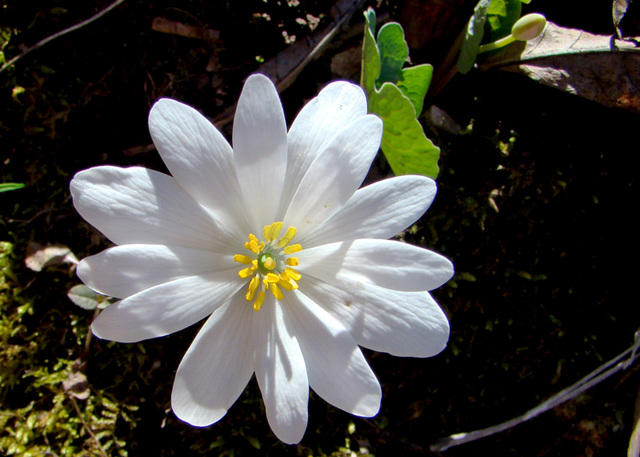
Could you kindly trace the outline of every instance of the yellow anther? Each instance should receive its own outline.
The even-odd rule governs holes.
[[[272,235],[273,231],[272,229],[272,225],[266,225],[264,228],[263,232],[264,238],[266,242],[270,242],[273,241],[273,237]]]
[[[299,264],[299,259],[296,257],[290,257],[286,259],[285,264],[291,266],[298,266]]]
[[[253,309],[258,312],[262,306],[264,302],[265,298],[266,295],[264,290],[260,290],[258,293],[257,298],[253,305]]]
[[[241,278],[245,279],[251,276],[254,272],[254,270],[250,267],[249,267],[239,271],[238,273]]]
[[[282,287],[283,288],[288,291],[290,291],[293,289],[293,285],[290,283],[288,279],[284,279],[284,278],[278,282],[278,286]]]
[[[255,254],[259,254],[260,250],[259,244],[252,240],[245,244],[245,247],[250,250]]]
[[[265,277],[265,281],[268,283],[277,283],[280,279],[280,277],[276,274],[272,273],[268,273]]]
[[[237,254],[233,257],[236,262],[244,264],[250,264],[252,263],[252,259],[245,255]]]
[[[246,301],[251,301],[255,295],[256,292],[258,288],[259,283],[259,279],[258,276],[254,276],[251,280],[249,284],[246,296]]]
[[[286,232],[284,236],[278,241],[277,246],[282,248],[283,247],[287,246],[289,243],[294,237],[296,233],[296,229],[293,227],[289,227]]]
[[[282,229],[284,223],[280,222],[275,222],[271,225],[272,229],[272,241],[278,238]]]
[[[277,239],[279,235],[282,228],[282,222],[275,222],[270,225],[264,226],[264,237],[266,242],[269,243]]]
[[[288,276],[290,278],[296,281],[299,281],[301,278],[301,274],[295,270],[291,268],[285,268],[285,272]]]
[[[283,294],[282,292],[276,283],[271,283],[270,288],[270,290],[277,300],[282,300],[283,298]]]
[[[302,248],[300,244],[293,244],[295,245],[290,245],[285,247],[284,249],[284,253],[288,255],[297,252],[299,252]]]

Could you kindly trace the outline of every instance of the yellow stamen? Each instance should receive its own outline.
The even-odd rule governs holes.
[[[257,298],[253,305],[253,309],[258,312],[262,306],[264,302],[265,298],[266,295],[264,290],[260,290],[260,292],[258,292]]]
[[[234,261],[244,264],[250,264],[252,263],[252,259],[245,255],[238,254],[234,255]]]
[[[271,225],[272,229],[272,241],[278,238],[280,234],[283,224],[282,222],[275,222]]]
[[[273,229],[272,225],[266,225],[264,228],[263,232],[264,238],[266,242],[272,242],[273,240],[272,234],[273,232],[272,227]]]
[[[254,276],[251,280],[247,291],[246,298],[247,301],[251,301],[255,295],[256,292],[258,288],[259,282],[258,276]]]
[[[260,245],[254,241],[253,240],[248,242],[245,245],[246,248],[251,250],[255,255],[259,254],[260,250]]]
[[[290,245],[285,247],[284,249],[284,253],[288,255],[297,252],[299,252],[302,248],[300,244],[293,244],[295,245]]]
[[[299,259],[296,257],[290,257],[286,259],[285,264],[291,266],[298,266],[299,264]]]
[[[279,276],[273,273],[268,273],[265,277],[265,281],[269,283],[276,283],[280,280]]]
[[[288,279],[281,279],[278,283],[278,285],[288,291],[290,291],[293,289],[293,285],[290,283]]]
[[[285,271],[289,278],[293,279],[293,280],[297,281],[301,279],[301,274],[295,270],[291,268],[285,268]]]
[[[275,222],[270,225],[264,226],[264,237],[266,242],[269,243],[277,239],[279,235],[282,228],[282,222]]]
[[[271,283],[270,288],[270,290],[277,300],[282,300],[283,298],[283,294],[279,287],[278,287],[276,283]]]
[[[296,233],[296,229],[293,227],[289,227],[286,232],[284,236],[278,241],[277,246],[282,248],[283,247],[287,246],[289,243],[294,237]]]
[[[250,267],[249,267],[239,271],[238,273],[241,278],[245,279],[251,276],[254,272],[254,270]]]

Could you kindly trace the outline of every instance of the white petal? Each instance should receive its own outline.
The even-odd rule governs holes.
[[[116,244],[162,244],[212,250],[226,253],[231,245],[237,244],[236,240],[228,237],[219,229],[211,215],[177,185],[172,177],[155,171],[139,167],[123,168],[108,166],[101,166],[82,171],[76,174],[70,185],[74,205],[81,216]]]
[[[146,339],[162,336],[176,332],[196,323],[213,312],[220,306],[229,301],[231,297],[245,282],[238,278],[237,268],[208,275],[183,278],[147,289],[113,304],[104,309],[92,324],[92,331],[97,337],[119,342],[136,342]]]
[[[159,245],[124,245],[110,248],[96,255],[88,257],[82,260],[77,267],[77,274],[84,283],[94,290],[102,294],[120,298],[124,298],[154,286],[185,277],[206,274],[225,269],[230,269],[237,265],[231,255],[224,255],[209,251]]]
[[[338,132],[354,120],[367,114],[367,102],[363,91],[359,86],[343,81],[338,81],[328,85],[316,97],[306,104],[297,116],[288,132],[288,155],[286,183],[284,189],[283,201],[286,209],[308,168],[321,150],[323,145],[333,138]]]
[[[256,377],[264,400],[267,418],[273,432],[282,441],[289,444],[297,443],[302,439],[307,425],[308,415],[308,401],[309,389],[306,368],[300,346],[292,332],[285,324],[282,308],[271,295],[265,302],[260,311],[254,315],[255,369]]]
[[[149,129],[155,145],[172,175],[180,186],[199,203],[212,211],[222,225],[234,232],[247,230],[247,224],[243,217],[246,212],[238,183],[233,155],[231,147],[216,127],[197,111],[189,106],[170,99],[162,99],[154,104],[149,116]]]
[[[353,338],[337,320],[316,304],[300,293],[285,294],[285,301],[290,302],[285,307],[285,316],[291,321],[300,345],[306,363],[310,387],[327,402],[341,409],[357,416],[372,417],[378,413],[382,394],[379,383]]]
[[[342,282],[355,284],[362,283],[373,283],[381,287],[394,290],[417,291],[432,290],[441,286],[453,276],[453,265],[448,259],[432,251],[397,241],[360,239],[347,242],[339,242],[304,250],[296,254],[301,264],[297,268],[303,275],[308,274],[316,278],[333,283],[338,279]]]
[[[436,192],[436,185],[432,179],[421,176],[407,176],[395,177],[383,180],[357,190],[353,196],[337,213],[311,234],[305,237],[298,237],[298,241],[306,248],[337,241],[364,238],[377,238],[386,239],[394,236],[408,227],[423,215],[434,199]]]
[[[253,348],[251,328],[254,311],[244,298],[243,294],[237,293],[230,303],[217,310],[205,323],[182,360],[176,374],[171,397],[172,408],[178,418],[192,425],[201,427],[210,425],[221,419],[243,391],[253,374]]]
[[[375,351],[389,353],[396,356],[429,357],[437,354],[445,348],[449,334],[449,323],[444,313],[428,292],[408,292],[385,289],[372,284],[367,284],[361,289],[340,285],[333,285],[308,276],[302,278],[299,284],[301,292],[320,305],[344,325],[358,344]]]
[[[266,76],[257,74],[249,77],[244,86],[237,105],[233,129],[233,143],[238,179],[250,213],[249,217],[253,218],[252,231],[261,233],[264,226],[273,222],[279,205],[286,170],[287,154],[287,137],[286,124],[279,96],[273,83]]]
[[[379,148],[382,131],[382,121],[374,115],[368,115],[359,118],[342,130],[328,142],[303,177],[285,216],[285,226],[293,225],[302,234],[310,232],[338,211],[351,197],[361,184]]]

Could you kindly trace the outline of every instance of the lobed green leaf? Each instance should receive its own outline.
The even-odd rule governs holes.
[[[368,9],[365,13],[365,18],[367,25],[364,32],[362,57],[361,64],[361,80],[360,84],[369,98],[375,90],[375,83],[380,73],[380,53],[376,44],[374,36],[375,32],[376,18],[375,13],[373,9]]]
[[[377,89],[385,82],[397,83],[401,74],[403,67],[409,56],[409,49],[404,37],[404,33],[400,24],[392,22],[384,25],[378,33],[377,44],[380,54],[380,59],[381,67],[380,74],[376,82]]]
[[[397,85],[405,96],[410,100],[415,110],[415,117],[419,116],[422,111],[424,99],[431,82],[433,74],[433,66],[429,64],[416,65],[418,66],[408,67],[403,69]]]
[[[361,84],[368,98],[368,111],[379,116],[383,120],[384,128],[381,148],[395,174],[421,174],[434,178],[438,175],[437,161],[439,156],[439,149],[427,138],[417,117],[422,111],[425,96],[432,79],[433,67],[427,64],[402,68],[409,59],[409,50],[402,27],[397,23],[386,23],[379,31],[375,40],[375,12],[370,9],[365,12],[366,27],[364,33],[361,78]]]
[[[437,161],[439,156],[439,149],[425,136],[422,126],[415,117],[415,108],[411,102],[396,85],[387,82],[382,85],[379,91],[375,91],[369,99],[369,110],[381,117],[384,123],[384,129],[381,147],[389,164],[396,175],[409,174],[420,174],[434,178],[438,175]]]

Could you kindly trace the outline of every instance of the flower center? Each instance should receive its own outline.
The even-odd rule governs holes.
[[[254,300],[253,307],[255,311],[259,310],[264,302],[267,290],[271,292],[277,300],[281,300],[283,296],[282,288],[288,291],[299,288],[297,283],[301,278],[300,273],[292,268],[299,264],[298,258],[289,255],[301,250],[301,244],[290,244],[296,233],[296,229],[290,226],[281,238],[280,233],[283,226],[283,222],[275,222],[264,227],[264,241],[260,241],[254,234],[249,234],[248,240],[243,247],[250,251],[248,255],[242,254],[234,254],[234,260],[239,263],[249,265],[238,272],[239,276],[244,279],[251,278],[246,295],[246,301]]]

